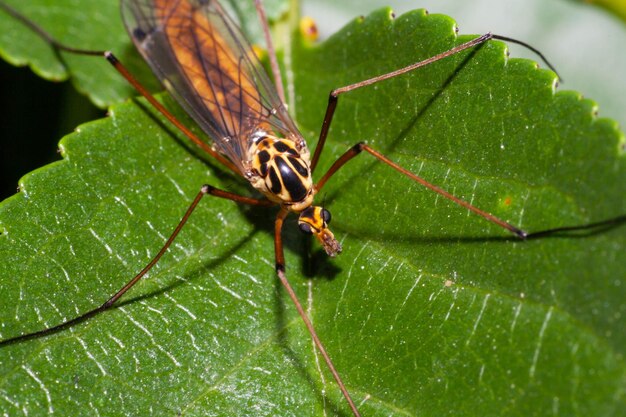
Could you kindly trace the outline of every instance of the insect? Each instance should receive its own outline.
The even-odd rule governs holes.
[[[222,106],[211,107],[213,102],[222,100],[222,97],[215,97],[214,101],[209,100],[210,104],[204,104],[211,109],[209,113],[214,115],[227,107],[230,111],[220,115],[221,128],[237,134],[233,134],[226,138],[222,134],[214,137],[223,139],[218,143],[225,147],[222,151],[229,156],[228,160],[221,160],[233,171],[241,173],[253,183],[254,180],[261,192],[268,196],[270,200],[275,202],[278,194],[284,203],[284,209],[281,210],[276,225],[276,230],[280,232],[283,218],[287,213],[286,206],[295,206],[293,211],[300,211],[305,214],[303,219],[301,216],[301,228],[307,232],[312,231],[316,232],[320,242],[327,252],[332,255],[337,253],[340,249],[339,243],[331,235],[324,226],[328,223],[329,217],[325,208],[320,207],[307,211],[309,207],[308,194],[301,198],[292,198],[293,195],[300,195],[299,192],[298,184],[304,184],[310,176],[301,172],[297,169],[297,164],[313,166],[317,160],[315,156],[310,160],[305,157],[306,153],[303,147],[298,148],[295,144],[297,144],[299,139],[298,137],[292,140],[289,135],[297,131],[294,125],[290,125],[291,121],[286,114],[269,87],[269,83],[265,81],[253,81],[258,83],[256,89],[244,89],[237,86],[239,93],[231,96],[238,98],[232,105],[227,103]],[[292,183],[286,183],[280,180],[281,188],[275,187],[277,183],[270,177],[269,183],[267,180],[268,176],[256,175],[263,173],[263,161],[266,157],[260,157],[264,152],[268,153],[270,158],[272,157],[282,158],[284,154],[290,155],[296,157],[293,161],[289,161],[290,167],[286,172],[296,173],[297,171],[299,175],[289,178],[298,178]],[[146,45],[150,45],[149,40],[151,39],[149,35],[153,33],[150,28],[155,29],[150,24],[155,21],[160,21],[161,18],[155,20],[151,15],[146,16],[140,12],[154,13],[154,9],[146,6],[146,4],[131,16],[144,16],[144,20],[136,18],[136,24],[130,23],[131,32],[140,44],[140,49],[147,49]],[[248,137],[251,141],[245,142],[252,147],[255,147],[254,151],[249,153],[250,158],[245,159],[240,156],[246,153],[246,149],[235,150],[227,147],[233,145],[237,145],[237,141],[242,137],[238,129],[245,125],[254,127],[252,134]],[[214,193],[218,196],[231,197],[237,201],[244,203],[251,203],[261,205],[266,205],[266,203],[259,203],[260,200],[245,199],[233,196],[222,191],[216,191],[211,188],[206,188],[203,192]],[[244,62],[249,65],[253,58],[249,53],[240,54],[238,59],[232,59],[233,57],[228,54],[229,49],[225,49],[226,62],[229,62],[232,66],[236,62]],[[277,261],[279,276],[283,273],[284,260],[282,257],[282,248],[280,244],[280,233],[277,233]],[[235,111],[237,105],[241,106],[244,102],[252,110],[250,115],[241,110]],[[269,137],[268,132],[272,129],[280,130],[282,139]],[[213,277],[218,286],[226,291],[230,289],[217,277]],[[252,168],[256,169],[257,173],[253,172],[249,174],[244,163],[250,159]],[[155,343],[159,352],[166,356],[169,351],[160,344]],[[132,317],[128,317],[129,321],[134,324],[140,329],[147,329],[141,322],[135,323]],[[270,107],[260,106],[261,98],[269,98]],[[328,177],[324,175],[323,179],[317,182],[317,190],[321,189]],[[262,94],[256,95],[250,94],[251,91],[257,91],[262,90],[266,88],[265,92],[268,96]],[[180,7],[191,7],[191,3],[184,2],[180,2],[176,4]],[[222,20],[226,15],[220,11],[213,16]],[[190,22],[183,19],[181,24],[172,26],[177,30],[184,26],[185,22]],[[224,74],[233,74],[229,71],[234,67],[227,66],[224,70]],[[171,16],[186,16],[182,12],[172,12]],[[134,3],[125,3],[127,8],[142,5]],[[175,364],[180,363],[177,358],[168,358]],[[215,2],[206,7],[219,7]],[[223,41],[212,41],[219,45],[224,45]],[[279,194],[281,190],[289,190],[287,194]],[[105,374],[109,374],[103,366],[100,370]],[[244,79],[243,82],[235,84],[239,86],[247,84]],[[233,81],[232,75],[225,78],[228,81]],[[376,157],[382,158],[376,151],[372,151]],[[265,178],[264,183],[257,182],[261,177]],[[305,191],[313,189],[307,186],[302,187]],[[227,28],[232,28],[225,19],[224,21]],[[188,335],[192,343],[195,343],[194,337]],[[241,39],[238,34],[232,38],[236,40]],[[518,229],[513,228],[516,233],[523,234]],[[222,49],[219,49],[216,56],[220,56]],[[291,189],[287,184],[296,184]],[[255,115],[256,118],[247,119],[251,115]],[[348,158],[338,160],[345,163]],[[249,51],[249,48],[243,48],[242,51]],[[28,374],[30,368],[23,370]],[[99,362],[94,357],[94,361],[97,365]],[[260,125],[264,127],[263,129],[257,129]],[[371,148],[361,147],[367,151]],[[33,378],[37,380],[39,376],[35,375]],[[281,152],[279,148],[284,148],[284,152]],[[169,77],[164,77],[166,81],[170,79]],[[254,157],[260,158],[254,162]],[[329,172],[335,172],[332,167]],[[99,235],[93,237],[99,240]],[[271,167],[265,168],[269,172]],[[227,32],[218,32],[219,35]],[[302,160],[297,159],[298,154]],[[143,27],[144,22],[148,27]],[[179,61],[186,62],[183,58]],[[215,11],[220,9],[208,9]],[[163,14],[168,16],[171,14],[165,13]],[[196,317],[195,313],[189,313]],[[148,43],[142,45],[143,41]],[[233,91],[226,89],[222,91]],[[291,174],[282,178],[283,180]],[[256,68],[256,64],[251,67]],[[242,81],[239,77],[237,81]],[[237,118],[232,116],[237,114]],[[206,151],[211,152],[211,148]],[[219,154],[214,154],[219,158]],[[181,310],[185,306],[180,306]],[[307,317],[304,313],[302,317]],[[353,409],[356,415],[356,409]],[[186,51],[183,47],[181,50]],[[241,74],[238,70],[236,73]],[[287,140],[291,142],[283,142]],[[420,282],[419,278],[416,282]],[[507,227],[511,230],[512,227]],[[279,180],[281,179],[277,174]]]

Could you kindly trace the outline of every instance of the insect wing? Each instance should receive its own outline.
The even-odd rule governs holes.
[[[211,136],[220,151],[228,157],[243,173],[252,134],[260,129],[277,133],[285,138],[296,141],[302,138],[279,98],[264,69],[238,27],[215,0],[122,0],[122,16],[127,29],[136,46],[164,86],[206,133]]]

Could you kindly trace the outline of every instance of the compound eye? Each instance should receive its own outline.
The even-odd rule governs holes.
[[[327,210],[322,208],[321,213],[323,219],[326,223],[330,223],[331,219],[331,213]]]
[[[306,223],[299,223],[299,227],[302,232],[307,234],[311,234],[313,233],[310,225]]]

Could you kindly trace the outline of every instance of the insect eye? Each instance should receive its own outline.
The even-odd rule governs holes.
[[[307,234],[311,234],[313,233],[311,227],[308,223],[299,223],[299,227],[302,232]]]
[[[327,210],[322,208],[321,213],[323,219],[326,223],[330,223],[332,216],[331,218],[331,213]]]

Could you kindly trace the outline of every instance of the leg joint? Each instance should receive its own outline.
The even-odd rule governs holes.
[[[352,151],[356,153],[358,153],[362,152],[366,145],[365,142],[359,142],[352,147]]]

